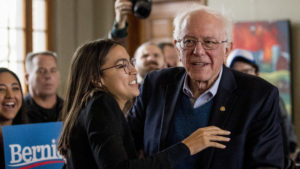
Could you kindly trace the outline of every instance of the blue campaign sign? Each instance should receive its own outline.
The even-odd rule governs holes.
[[[50,122],[48,123],[38,123],[32,124],[18,125],[6,126],[2,127],[5,157],[5,163],[6,169],[28,169],[32,168],[37,169],[61,169],[64,162],[61,155],[57,152],[57,143],[62,127],[62,122]]]

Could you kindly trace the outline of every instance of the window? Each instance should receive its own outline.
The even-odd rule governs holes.
[[[49,44],[51,44],[49,41],[49,14],[50,8],[49,10],[51,0],[0,0],[0,57],[0,67],[6,67],[10,69],[16,73],[20,79],[20,80],[24,89],[24,74],[25,70],[24,61],[26,54],[33,51],[51,50]]]

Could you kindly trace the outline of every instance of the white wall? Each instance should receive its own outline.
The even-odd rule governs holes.
[[[61,96],[64,95],[65,89],[65,84],[67,77],[68,70],[69,66],[72,56],[76,49],[78,47],[85,42],[99,38],[107,36],[108,32],[112,26],[113,22],[114,15],[113,6],[114,2],[111,0],[55,0],[54,7],[54,13],[55,17],[54,22],[54,49],[58,55],[58,59],[59,67],[61,75],[61,84],[59,89],[59,93]]]
[[[95,1],[94,6],[95,6],[94,15],[95,15],[94,22],[94,33],[95,37],[100,38],[106,37],[108,34],[108,32],[112,27],[114,19],[114,0],[93,0]]]
[[[295,127],[298,138],[300,141],[300,106],[299,102],[300,98],[300,60],[300,48],[298,47],[300,42],[300,14],[299,16],[300,8],[300,0],[207,0],[209,6],[220,11],[222,11],[228,14],[236,21],[271,21],[283,19],[289,19],[291,22],[291,36],[292,41],[291,45],[292,51],[291,50],[292,82],[293,104],[293,120],[295,124]]]

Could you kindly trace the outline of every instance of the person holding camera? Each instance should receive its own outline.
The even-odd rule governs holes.
[[[115,5],[115,20],[111,34],[111,38],[119,42],[125,46],[127,46],[126,42],[127,40],[127,30],[128,26],[127,21],[127,17],[133,10],[136,17],[142,18],[147,16],[149,11],[150,5],[145,1],[139,2],[141,1],[134,1],[134,3],[128,0],[116,0]],[[165,57],[162,50],[156,43],[149,41],[140,45],[136,50],[134,56],[136,60],[136,67],[138,74],[138,82],[140,85],[148,72],[161,69],[166,67]]]
[[[121,39],[126,39],[127,35],[127,15],[133,12],[136,17],[141,18],[141,19],[146,18],[150,15],[152,6],[152,0],[116,0],[115,3],[115,20],[113,28],[110,35],[113,39],[118,41]]]
[[[127,32],[128,25],[127,20],[128,14],[132,13],[132,2],[128,0],[116,0],[114,8],[115,8],[115,19],[112,30],[109,35],[109,37],[121,43],[122,45],[127,46],[126,42],[128,33]]]

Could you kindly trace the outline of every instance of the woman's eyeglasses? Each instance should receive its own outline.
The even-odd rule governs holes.
[[[136,61],[134,58],[129,61],[126,59],[122,59],[121,62],[123,63],[119,64],[106,68],[100,70],[100,71],[104,72],[103,71],[114,68],[119,69],[124,69],[124,72],[127,74],[129,74],[131,71],[130,63],[134,68],[135,66]]]

